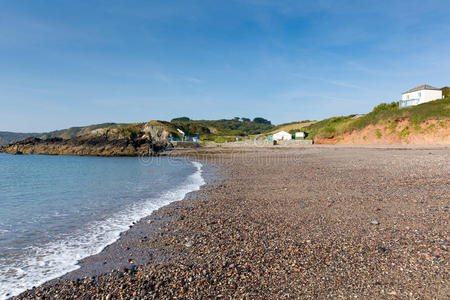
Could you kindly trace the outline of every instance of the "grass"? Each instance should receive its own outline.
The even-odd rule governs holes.
[[[398,133],[398,135],[400,139],[405,138],[410,134],[411,134],[411,130],[410,132],[409,127],[405,127],[403,130]]]
[[[129,126],[131,127],[126,127],[118,128],[118,133],[122,135],[123,136],[128,137],[132,139],[134,139],[142,134],[141,129],[137,127],[133,127]]]
[[[415,106],[403,108],[399,108],[398,102],[393,102],[389,104],[383,103],[377,106],[369,113],[363,116],[356,118],[352,115],[348,116],[329,118],[305,127],[301,130],[307,131],[309,139],[318,138],[330,138],[347,132],[351,132],[355,130],[360,130],[365,127],[372,124],[386,124],[385,130],[389,129],[391,133],[395,133],[399,120],[408,119],[415,128],[424,122],[430,119],[446,120],[450,119],[450,98],[446,98],[425,103]],[[402,136],[410,134],[402,131]]]
[[[379,129],[376,130],[376,135],[378,139],[381,139],[382,135],[381,130]]]
[[[293,122],[281,124],[276,126],[271,130],[265,133],[270,134],[272,134],[280,131],[284,131],[288,132],[293,131],[294,133],[298,131],[302,131],[300,130],[305,127],[313,124],[317,122],[318,121],[302,120],[304,121]]]

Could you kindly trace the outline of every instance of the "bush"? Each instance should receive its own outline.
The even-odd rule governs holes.
[[[119,134],[131,138],[129,139],[134,139],[141,135],[141,131],[137,128],[131,127],[123,127],[118,129]]]
[[[227,142],[227,139],[221,136],[219,136],[215,138],[214,141],[214,142],[219,143],[223,143]]]
[[[378,129],[376,131],[376,135],[378,139],[381,139],[382,136],[381,131],[382,130]]]
[[[271,121],[265,119],[260,117],[257,117],[253,119],[254,124],[255,123],[262,124],[269,124],[270,126],[271,122]]]
[[[175,118],[170,121],[172,122],[189,122],[190,120],[190,118],[186,117],[178,117],[180,118]]]

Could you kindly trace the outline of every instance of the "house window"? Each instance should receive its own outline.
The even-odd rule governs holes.
[[[421,96],[421,92],[418,92],[418,96],[420,99]]]

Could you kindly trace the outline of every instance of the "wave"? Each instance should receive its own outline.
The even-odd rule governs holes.
[[[182,185],[172,190],[166,192],[157,198],[148,199],[144,204],[140,203],[131,206],[127,209],[108,218],[93,222],[69,234],[63,239],[38,247],[29,247],[21,262],[20,266],[10,266],[0,267],[0,299],[5,299],[19,294],[27,289],[40,285],[47,281],[54,279],[79,268],[78,261],[83,258],[99,253],[107,246],[118,240],[121,233],[129,229],[131,224],[149,215],[155,210],[176,201],[182,200],[187,193],[198,190],[205,182],[202,173],[202,164],[195,161],[190,162],[195,166],[196,170],[193,174],[189,175]]]

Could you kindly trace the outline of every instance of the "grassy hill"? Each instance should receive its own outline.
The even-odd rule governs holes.
[[[260,134],[272,130],[275,126],[268,120],[261,118],[255,118],[251,120],[248,118],[242,118],[236,117],[232,119],[208,120],[191,120],[186,117],[173,119],[170,123],[170,125],[179,128],[187,134],[193,136],[197,133],[201,133],[201,139],[207,141],[214,141],[218,142],[233,141],[236,136],[243,137]]]
[[[98,129],[110,129],[119,128],[119,132],[125,135],[130,135],[137,134],[143,130],[146,124],[162,126],[175,137],[181,137],[177,129],[183,130],[187,136],[195,136],[200,133],[202,140],[210,140],[219,142],[232,141],[237,136],[245,136],[263,133],[274,128],[270,121],[260,118],[256,118],[252,120],[245,118],[239,118],[215,120],[191,120],[185,117],[174,119],[170,122],[166,121],[151,121],[147,123],[135,123],[131,124],[119,123],[105,123],[87,126],[75,127],[44,133],[26,133],[0,132],[0,145],[2,145],[18,141],[31,137],[46,138],[58,137],[66,139],[88,134]]]
[[[127,124],[105,123],[101,124],[91,125],[89,126],[75,127],[43,133],[20,133],[12,132],[0,131],[0,145],[4,145],[25,139],[30,137],[47,138],[55,137],[59,137],[67,139],[86,134],[96,129],[111,128],[124,127],[129,125]]]
[[[281,124],[276,126],[271,130],[265,133],[268,134],[273,134],[280,131],[285,131],[293,134],[298,131],[302,130],[302,128],[309,126],[315,123],[317,123],[317,121],[304,120],[304,121],[293,122]]]
[[[35,137],[42,136],[42,133],[19,133],[3,131],[0,131],[0,145],[4,145],[18,141],[31,137]]]
[[[447,98],[439,100],[433,101],[414,106],[399,109],[399,102],[393,102],[389,104],[383,103],[377,106],[369,113],[363,116],[357,116],[353,115],[329,118],[302,128],[308,134],[308,139],[325,138],[330,138],[356,130],[360,130],[371,124],[394,124],[407,118],[413,126],[418,126],[422,123],[430,119],[443,120],[441,119],[450,120],[450,98]]]
[[[77,127],[73,127],[66,129],[58,130],[45,133],[40,136],[42,138],[60,137],[66,139],[67,139],[82,135],[87,134],[92,131],[98,129],[107,129],[123,127],[129,126],[131,124],[127,124],[121,123],[123,124],[111,123],[101,123],[103,124],[98,124],[86,126]]]

